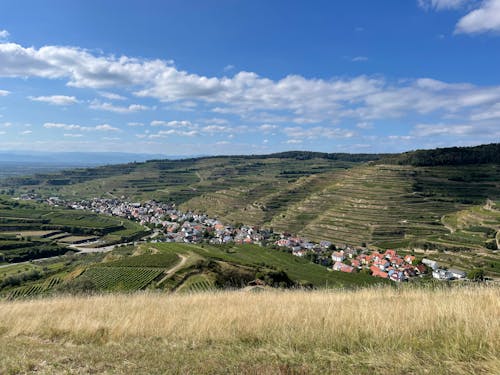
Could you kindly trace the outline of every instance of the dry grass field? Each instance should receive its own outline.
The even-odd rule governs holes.
[[[149,294],[123,294],[83,297],[68,296],[0,303],[0,374],[25,373],[114,373],[249,374],[500,374],[500,288],[472,287],[440,289],[394,288],[365,288],[357,291],[276,291],[252,293],[238,291],[181,295]]]

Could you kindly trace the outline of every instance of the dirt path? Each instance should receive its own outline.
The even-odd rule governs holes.
[[[187,263],[188,257],[184,256],[185,255],[178,254],[178,255],[181,259],[181,260],[178,264],[166,271],[166,275],[159,281],[158,281],[157,285],[161,285],[165,280],[169,278],[173,275]]]
[[[204,179],[198,171],[194,173],[196,174],[196,176],[200,179],[200,183],[204,182]]]
[[[445,215],[443,215],[440,220],[442,225],[447,229],[449,230],[452,235],[455,231],[455,228],[452,227],[444,221],[444,219]]]

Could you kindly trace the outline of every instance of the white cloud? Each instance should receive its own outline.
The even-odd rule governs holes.
[[[185,120],[179,121],[176,120],[172,121],[168,121],[154,120],[149,124],[152,126],[162,126],[180,128],[191,128],[195,126],[189,121]]]
[[[302,140],[292,139],[288,140],[284,143],[289,144],[301,144],[302,142]]]
[[[133,127],[140,127],[144,126],[144,123],[140,122],[128,122],[128,124],[126,125]]]
[[[422,8],[426,10],[433,9],[439,10],[450,9],[457,9],[463,6],[471,0],[418,0],[418,5]]]
[[[5,135],[6,133],[6,131],[0,131],[0,135]]]
[[[9,37],[10,33],[6,30],[0,30],[0,40],[5,39],[7,39]]]
[[[361,123],[357,123],[356,126],[357,128],[366,130],[373,129],[373,124],[372,124],[369,122],[359,122]]]
[[[238,115],[245,120],[274,123],[319,124],[323,122],[330,124],[349,118],[362,122],[383,118],[400,117],[414,113],[425,114],[435,112],[445,116],[461,114],[467,117],[471,114],[462,112],[479,110],[483,107],[500,101],[500,86],[482,87],[464,83],[447,83],[428,78],[408,80],[389,81],[380,76],[361,76],[349,78],[310,79],[297,75],[289,75],[275,81],[251,72],[240,72],[231,77],[208,77],[176,69],[171,61],[141,59],[124,56],[95,55],[81,48],[54,46],[45,46],[40,48],[24,47],[14,43],[0,43],[0,77],[41,77],[49,79],[65,79],[70,86],[101,90],[107,88],[117,89],[125,87],[134,91],[136,96],[153,98],[171,105],[184,106],[199,105],[208,111]],[[95,100],[90,103],[91,108],[119,113],[129,113],[152,109],[144,105],[116,106],[110,103]],[[440,2],[430,2],[434,8],[439,9],[458,5]],[[169,126],[168,121],[154,126]],[[206,125],[226,125],[213,122]]]
[[[146,106],[138,104],[132,104],[128,106],[116,106],[111,103],[94,100],[91,103],[89,107],[92,109],[99,110],[109,111],[111,112],[123,114],[127,113],[131,113],[139,111],[149,110],[151,108]]]
[[[83,134],[75,133],[66,133],[62,136],[72,138],[78,138],[83,137]]]
[[[485,141],[489,140],[498,139],[500,136],[500,129],[497,123],[467,124],[452,124],[438,123],[436,124],[419,124],[415,126],[411,133],[411,135],[418,137],[452,136],[459,137],[468,137],[475,136],[485,140]]]
[[[500,119],[500,102],[496,103],[491,106],[487,108],[483,108],[482,110],[477,111],[470,116],[470,120],[475,121],[482,121],[487,120]]]
[[[479,8],[470,12],[459,20],[456,26],[455,33],[466,33],[471,34],[489,32],[500,32],[500,0],[484,0]]]
[[[127,98],[121,95],[115,93],[109,92],[101,91],[100,90],[99,95],[107,99],[112,100],[126,100]]]
[[[83,126],[75,124],[56,123],[48,122],[44,123],[43,127],[47,129],[60,129],[68,131],[118,131],[121,130],[108,124],[104,124],[95,126]]]
[[[278,126],[277,125],[269,124],[262,124],[264,125],[260,125],[259,128],[262,132],[267,133],[274,130],[278,128]]]
[[[322,127],[318,126],[318,127],[307,128],[297,127],[287,127],[282,130],[288,137],[293,138],[300,138],[315,139],[320,137],[325,138],[349,138],[354,137],[355,133],[349,130],[342,129],[338,128],[334,128]]]
[[[119,129],[115,127],[111,127],[113,126],[106,124],[102,124],[104,125],[99,125],[95,126],[95,130],[100,131],[119,131]]]
[[[2,96],[6,96],[10,94],[10,91],[4,90],[0,90],[0,97]]]
[[[364,56],[357,56],[353,58],[352,57],[351,61],[356,62],[361,62],[368,61],[368,57]]]
[[[151,134],[147,135],[147,137],[152,139],[157,138],[165,138],[169,136],[169,135],[184,136],[191,137],[198,136],[199,132],[195,130],[191,130],[187,131],[175,129],[170,129],[168,130],[161,130],[155,134]]]
[[[33,133],[31,130],[26,130],[19,133],[22,135],[29,135]]]
[[[35,97],[31,96],[27,98],[33,101],[43,102],[54,105],[62,106],[66,106],[78,103],[78,100],[73,96],[57,95],[54,95],[50,96],[41,96]]]
[[[235,69],[235,66],[231,64],[229,64],[224,67],[224,71],[226,71],[227,72]]]

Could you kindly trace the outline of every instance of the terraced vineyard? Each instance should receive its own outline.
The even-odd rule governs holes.
[[[181,286],[177,291],[183,293],[194,293],[210,291],[215,289],[214,281],[206,275],[202,274],[200,275],[195,275],[188,278]]]
[[[500,195],[500,167],[493,165],[473,166],[475,167],[419,168],[407,166],[383,165],[357,167],[336,176],[328,187],[319,192],[292,206],[282,215],[274,218],[267,224],[281,230],[291,230],[313,239],[355,244],[367,243],[383,247],[395,247],[412,245],[429,245],[442,243],[452,247],[460,247],[465,244],[460,239],[447,236],[451,233],[442,222],[442,217],[466,208],[472,203],[485,202],[487,198]],[[475,180],[465,185],[456,180],[460,176],[471,179],[476,176]]]
[[[46,196],[57,195],[67,198],[85,198],[123,196],[128,200],[143,200],[154,199],[175,202],[183,210],[193,210],[206,213],[227,223],[256,225],[299,234],[314,240],[325,240],[356,245],[367,244],[382,247],[414,247],[459,250],[480,250],[493,249],[494,227],[487,227],[476,232],[452,231],[444,218],[475,206],[484,205],[487,199],[500,200],[500,182],[499,143],[469,148],[456,148],[429,150],[390,155],[355,155],[296,152],[256,156],[226,156],[179,160],[155,160],[150,162],[72,170],[61,174],[45,174],[27,178],[14,178],[2,181],[3,188],[18,193],[34,191]],[[111,242],[116,241],[119,231],[104,237]],[[19,225],[31,226],[27,220]]]
[[[127,267],[90,267],[79,277],[81,278],[89,280],[100,290],[115,291],[134,291],[143,289],[159,276],[163,273],[163,269],[159,268]]]
[[[20,287],[12,290],[8,293],[6,298],[10,300],[15,299],[28,297],[32,297],[46,292],[50,290],[61,283],[63,281],[58,277],[53,277],[41,283],[37,283],[30,285]]]

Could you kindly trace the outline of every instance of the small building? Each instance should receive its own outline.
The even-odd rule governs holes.
[[[342,262],[345,258],[343,252],[333,252],[331,257],[334,262]]]
[[[449,271],[442,269],[435,269],[437,270],[433,270],[432,274],[433,278],[440,280],[450,280],[454,277],[453,276]]]
[[[465,279],[467,275],[466,276],[466,272],[461,270],[455,269],[449,269],[448,272],[452,274],[453,278],[458,279]]]
[[[422,261],[422,263],[431,268],[434,270],[437,270],[438,268],[438,263],[435,261],[428,259],[424,258]]]

